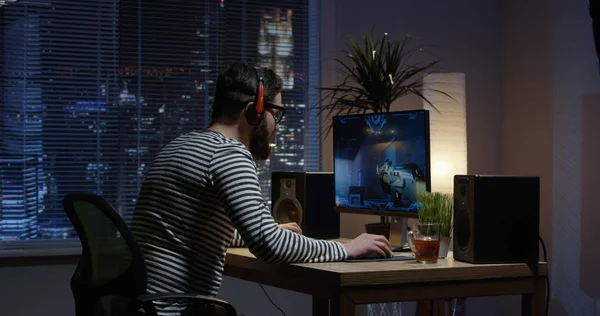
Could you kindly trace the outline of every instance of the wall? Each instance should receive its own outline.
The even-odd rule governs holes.
[[[63,316],[74,315],[74,305],[70,287],[70,279],[75,269],[75,265],[53,265],[51,266],[11,267],[6,267],[0,268],[0,314],[4,316],[26,316],[59,315]]]
[[[503,160],[505,173],[536,174],[541,176],[541,233],[548,247],[552,286],[551,315],[598,315],[597,301],[600,297],[599,285],[600,279],[597,269],[600,263],[600,253],[594,241],[600,236],[593,223],[598,223],[598,207],[594,201],[599,189],[597,160],[600,156],[597,121],[600,114],[600,75],[594,49],[587,1],[554,0],[545,2],[541,6],[539,1],[532,0],[508,2],[505,12],[505,87]]]
[[[0,297],[1,315],[8,316],[74,315],[74,305],[69,282],[75,269],[75,265],[53,265],[51,266],[7,267],[0,268]],[[221,290],[220,297],[230,301],[240,311],[249,316],[258,316],[281,315],[279,311],[272,305],[258,284],[226,277]],[[264,288],[274,302],[285,311],[287,316],[299,316],[310,315],[312,306],[311,297],[303,294],[269,287]]]
[[[590,159],[598,156],[600,144],[594,123],[590,122],[598,112],[600,88],[600,75],[592,39],[591,27],[586,1],[562,1],[552,0],[554,12],[552,16],[552,44],[549,48],[552,52],[552,105],[546,109],[553,112],[552,158],[553,162],[552,211],[552,281],[556,305],[562,307],[570,315],[598,315],[597,301],[600,297],[597,289],[600,279],[597,269],[600,263],[597,259],[599,252],[597,244],[590,248],[589,240],[598,240],[600,233],[589,226],[594,222],[584,222],[596,218],[599,206],[589,203],[598,197],[599,187],[587,187],[595,183],[590,173],[597,169]],[[587,240],[588,249],[584,249],[581,244]],[[595,284],[595,288],[585,286],[591,284]]]
[[[503,117],[503,140],[502,147],[503,173],[508,174],[540,176],[540,232],[551,254],[552,236],[551,232],[552,212],[552,112],[549,108],[552,103],[552,64],[550,47],[552,34],[551,18],[552,10],[550,5],[539,6],[539,1],[508,1],[504,3],[503,38]],[[492,300],[500,314],[518,313],[520,301],[518,297],[493,298]]]

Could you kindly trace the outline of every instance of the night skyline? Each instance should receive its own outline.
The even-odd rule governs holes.
[[[90,13],[64,19],[73,5],[72,1],[56,0],[25,8],[20,2],[10,2],[0,8],[2,26],[2,77],[0,91],[4,91],[0,145],[0,240],[75,238],[74,232],[62,209],[62,197],[71,192],[87,192],[102,195],[129,221],[143,177],[159,150],[171,140],[183,133],[209,126],[215,80],[220,69],[230,62],[243,61],[274,68],[284,80],[283,102],[287,109],[285,118],[278,133],[278,145],[269,161],[258,163],[265,200],[270,202],[270,170],[305,170],[305,123],[307,119],[307,87],[304,75],[308,68],[306,8],[287,9],[284,2],[265,8],[258,14],[242,17],[238,2],[231,1],[231,8],[221,2],[177,2],[180,10],[170,15],[163,13],[172,2],[146,1],[140,15],[137,0],[113,0],[78,9]],[[231,36],[234,24],[243,29],[242,38]],[[23,47],[32,53],[21,55]],[[271,29],[265,32],[265,24],[271,24]],[[73,22],[81,27],[74,31]],[[79,33],[96,35],[80,37]]]

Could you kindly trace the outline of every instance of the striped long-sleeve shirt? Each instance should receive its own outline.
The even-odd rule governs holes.
[[[312,239],[278,227],[269,211],[260,189],[256,166],[249,151],[237,140],[225,138],[222,134],[210,131],[195,131],[179,137],[166,146],[159,154],[152,165],[142,185],[132,221],[131,229],[144,254],[148,273],[148,293],[173,292],[196,293],[213,297],[217,295],[222,279],[226,250],[233,243],[239,246],[242,241],[258,259],[271,263],[317,262],[345,260],[347,254],[343,245],[337,242]],[[234,241],[234,235],[239,236],[238,241]]]

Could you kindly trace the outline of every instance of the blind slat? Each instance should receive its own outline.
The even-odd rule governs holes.
[[[241,61],[274,69],[284,80],[283,102],[288,110],[278,133],[278,145],[269,161],[259,162],[259,173],[266,200],[270,205],[270,173],[275,170],[296,171],[321,169],[319,126],[314,106],[320,78],[319,59],[318,0],[229,1],[87,0],[54,0],[50,1],[0,1],[0,73],[0,248],[32,249],[73,245],[76,234],[62,209],[62,197],[71,192],[87,192],[103,195],[129,222],[143,177],[160,149],[177,136],[209,124],[216,78],[221,68],[232,62]]]

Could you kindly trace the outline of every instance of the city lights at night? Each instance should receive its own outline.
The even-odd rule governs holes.
[[[306,127],[309,121],[308,104],[309,61],[308,38],[308,4],[299,7],[298,2],[264,1],[259,12],[246,13],[237,1],[166,1],[109,0],[80,6],[78,15],[71,14],[73,2],[69,0],[30,2],[0,0],[1,70],[0,181],[0,241],[77,238],[62,208],[62,198],[70,192],[86,192],[102,195],[129,221],[140,185],[155,156],[162,147],[178,135],[209,126],[216,78],[220,69],[230,62],[242,61],[274,69],[284,82],[283,102],[287,110],[277,135],[277,145],[270,160],[258,163],[260,177],[266,203],[270,203],[270,175],[273,170],[308,171]]]

